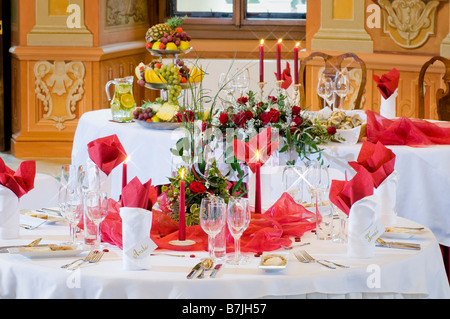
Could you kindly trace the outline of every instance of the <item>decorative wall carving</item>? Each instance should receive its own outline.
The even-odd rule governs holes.
[[[400,46],[404,48],[413,49],[422,46],[435,31],[435,20],[436,10],[440,2],[437,0],[377,0],[384,13],[384,32],[389,34],[393,41]]]
[[[38,99],[42,102],[44,111],[43,118],[55,121],[56,123],[55,127],[61,132],[65,127],[63,123],[68,120],[76,119],[76,105],[83,97],[84,91],[83,84],[84,86],[85,68],[82,62],[71,62],[67,63],[63,61],[56,61],[53,63],[46,61],[39,61],[34,65],[35,85],[35,93]],[[55,96],[65,97],[65,109],[61,110],[55,110],[53,100]]]
[[[119,26],[131,24],[140,23],[147,21],[147,0],[106,0],[106,26],[110,27],[113,26]]]

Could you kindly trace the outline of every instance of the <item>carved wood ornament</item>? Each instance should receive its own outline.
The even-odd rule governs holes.
[[[35,64],[34,70],[35,78],[35,91],[37,98],[43,103],[44,111],[43,118],[55,121],[58,131],[62,131],[65,127],[63,123],[68,120],[75,119],[76,103],[83,99],[84,91],[84,84],[85,68],[82,62],[71,62],[67,63],[63,61],[56,61],[53,63],[46,61],[40,61]],[[52,95],[62,96],[66,96],[65,110],[55,112]]]
[[[413,49],[422,46],[435,31],[435,19],[437,8],[440,2],[437,0],[378,0],[378,3],[383,10],[384,14],[384,32],[389,34],[391,38],[395,43],[404,48]]]

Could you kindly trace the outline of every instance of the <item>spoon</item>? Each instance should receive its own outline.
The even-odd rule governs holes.
[[[201,266],[202,266],[202,270],[198,277],[196,278],[200,279],[204,278],[204,274],[205,270],[208,270],[212,268],[214,263],[213,264],[213,260],[209,258],[207,258],[203,260]]]

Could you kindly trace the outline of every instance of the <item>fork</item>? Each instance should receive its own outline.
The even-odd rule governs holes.
[[[86,263],[95,263],[99,262],[102,257],[104,253],[103,251],[101,252],[97,251],[89,258],[87,258],[84,260],[79,264],[69,269],[70,270],[74,270],[78,269],[82,265]]]
[[[309,263],[310,262],[316,262],[325,267],[332,269],[336,269],[335,267],[327,264],[315,259],[311,256],[304,250],[301,250],[300,252],[304,257],[306,260],[305,262]]]
[[[36,225],[20,224],[20,228],[21,227],[28,230],[32,230],[36,228],[37,228],[47,222],[46,221],[45,219],[44,221]]]
[[[74,264],[75,263],[79,261],[85,260],[83,261],[85,261],[91,258],[92,258],[95,253],[95,251],[94,250],[90,251],[88,255],[83,258],[81,258],[77,259],[72,262],[68,264],[66,264],[60,267],[63,268],[67,268]]]

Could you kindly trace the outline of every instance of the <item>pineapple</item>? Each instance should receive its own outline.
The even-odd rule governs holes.
[[[158,110],[156,114],[156,116],[162,120],[163,121],[171,121],[177,113],[179,110],[178,106],[170,103],[169,102],[165,102]]]
[[[187,16],[181,18],[176,16],[171,18],[165,23],[159,24],[157,24],[148,29],[147,33],[146,34],[146,40],[148,43],[151,42],[156,41],[163,37],[164,33],[169,33],[174,30],[181,25],[186,18]]]

